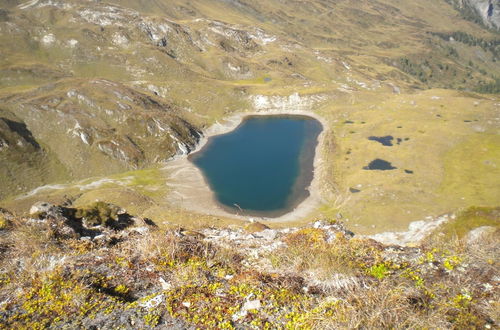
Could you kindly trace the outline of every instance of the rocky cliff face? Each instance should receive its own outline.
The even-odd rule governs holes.
[[[485,25],[493,29],[500,30],[500,1],[496,0],[451,0],[452,3],[459,9],[470,19],[474,20],[476,18]]]
[[[17,151],[24,154],[39,155],[39,159],[50,156],[58,160],[71,177],[78,178],[100,174],[107,174],[122,170],[137,168],[165,161],[176,154],[185,154],[194,148],[201,135],[198,129],[181,117],[177,107],[153,96],[136,91],[121,84],[105,80],[89,80],[64,82],[3,99],[4,106],[17,115],[18,121],[2,118],[0,125],[2,162],[7,168],[12,161],[5,155]],[[40,164],[31,164],[36,167]]]
[[[500,31],[500,1],[496,0],[468,0],[467,2],[469,6],[473,7],[481,17],[483,21],[486,25],[496,29]]]

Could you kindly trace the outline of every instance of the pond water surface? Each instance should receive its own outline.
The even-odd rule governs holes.
[[[309,195],[308,189],[313,177],[315,150],[322,127],[321,123],[313,117],[282,115],[249,116],[234,130],[229,133],[212,137],[199,152],[192,154],[189,158],[202,172],[206,181],[214,193],[218,203],[229,212],[240,214],[276,217],[289,212]]]

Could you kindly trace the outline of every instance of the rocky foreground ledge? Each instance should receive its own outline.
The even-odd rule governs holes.
[[[131,216],[124,210],[114,205],[98,202],[83,209],[37,202],[27,217],[18,217],[0,209],[0,324],[12,328],[173,328],[346,328],[494,328],[498,326],[499,287],[498,257],[498,227],[492,226],[474,236],[448,235],[446,228],[437,228],[440,234],[431,233],[416,246],[387,245],[366,237],[358,237],[340,222],[320,220],[301,228],[272,229],[258,222],[248,224],[245,228],[207,228],[197,231],[180,228],[159,229],[153,220]],[[498,209],[476,209],[473,214],[498,223]],[[461,221],[459,216],[448,221]]]

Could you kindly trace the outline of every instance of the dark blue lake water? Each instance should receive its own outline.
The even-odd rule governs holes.
[[[234,130],[228,133],[210,138],[207,144],[198,152],[188,158],[201,169],[218,202],[227,210],[234,213],[272,217],[279,216],[288,212],[309,195],[307,190],[313,177],[313,166],[315,149],[322,126],[320,122],[310,117],[302,116],[278,116],[249,116]]]

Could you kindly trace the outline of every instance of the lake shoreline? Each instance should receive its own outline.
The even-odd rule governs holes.
[[[268,110],[266,111],[252,111],[236,113],[209,127],[204,133],[196,147],[190,154],[179,156],[168,162],[163,169],[166,173],[171,190],[167,198],[171,204],[193,212],[243,220],[257,219],[269,222],[282,222],[298,220],[305,217],[314,211],[320,204],[322,200],[319,186],[323,161],[321,155],[324,144],[324,138],[328,129],[325,119],[312,111],[296,110]],[[242,124],[247,117],[254,116],[272,116],[274,115],[306,116],[317,120],[321,124],[322,129],[318,136],[314,154],[312,181],[306,189],[309,195],[304,199],[292,204],[293,209],[277,217],[265,217],[258,215],[240,215],[230,212],[217,201],[204,176],[199,168],[189,160],[190,156],[200,151],[208,142],[211,137],[228,133],[234,130]]]

